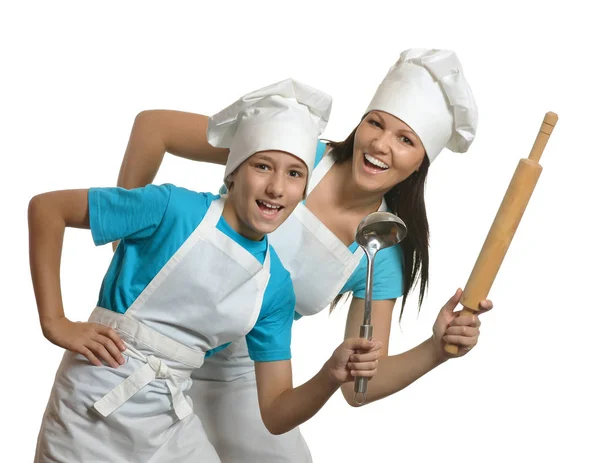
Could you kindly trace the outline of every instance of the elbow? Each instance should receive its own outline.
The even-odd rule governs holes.
[[[283,434],[287,431],[270,420],[265,420],[263,417],[263,422],[267,430],[268,430],[270,434],[275,435],[279,435]]]
[[[270,427],[265,425],[270,434],[275,435],[281,435],[288,431],[285,430],[277,427]]]
[[[280,435],[285,433],[291,429],[284,428],[286,427],[282,425],[280,417],[276,417],[276,413],[272,413],[268,410],[261,409],[261,417],[264,425],[271,435]]]
[[[39,194],[35,196],[29,201],[28,210],[28,222],[31,223],[36,221],[36,219],[44,209],[44,205],[46,196],[45,192],[44,194]]]
[[[156,116],[158,110],[143,110],[136,115],[134,122],[134,126],[145,125],[149,124]]]

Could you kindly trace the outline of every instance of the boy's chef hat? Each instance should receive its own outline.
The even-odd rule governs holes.
[[[230,151],[225,171],[225,182],[228,186],[227,177],[242,163],[256,152],[268,150],[277,150],[289,153],[299,158],[307,165],[309,177],[314,165],[318,138],[326,127],[331,109],[332,99],[329,95],[292,79],[287,79],[247,94],[231,105],[209,118],[207,133],[208,142],[215,147],[229,148]]]

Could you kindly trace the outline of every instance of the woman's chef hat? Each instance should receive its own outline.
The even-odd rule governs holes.
[[[475,137],[478,119],[477,107],[471,90],[464,76],[461,64],[454,52],[450,50],[409,49],[402,52],[398,61],[391,68],[377,90],[365,113],[375,109],[389,113],[405,122],[420,138],[431,162],[445,147],[455,152],[466,152]]]
[[[256,152],[268,150],[277,150],[287,152],[299,158],[307,165],[309,176],[314,164],[318,138],[326,127],[331,109],[332,99],[329,95],[292,79],[287,79],[247,94],[228,107],[209,118],[207,133],[208,142],[214,147],[229,148],[230,151],[224,175],[226,185],[228,185],[227,177],[241,164]]]

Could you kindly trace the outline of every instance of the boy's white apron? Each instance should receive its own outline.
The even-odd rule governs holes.
[[[202,365],[207,350],[242,337],[252,329],[258,317],[269,278],[269,252],[262,266],[247,250],[215,228],[223,209],[224,199],[214,200],[201,223],[123,315],[98,307],[91,314],[90,321],[113,327],[126,342],[125,364],[115,369],[106,366],[95,367],[83,356],[66,351],[58,372],[39,435],[36,462],[218,462],[219,458],[206,436],[202,423],[192,411],[192,401],[183,394],[191,387],[190,373]]]
[[[307,446],[298,428],[279,436],[272,435],[265,427],[260,416],[253,363],[248,356],[246,342],[243,338],[207,359],[203,366],[192,374],[194,381],[190,394],[209,437],[224,463],[245,463],[250,462],[273,463],[310,463],[312,459]],[[304,204],[299,204],[291,215],[276,231],[269,235],[271,244],[285,267],[291,273],[296,299],[296,311],[304,316],[318,313],[333,301],[357,267],[365,252],[359,246],[353,254]],[[308,196],[334,164],[332,157],[326,154],[314,170],[307,191]],[[384,201],[379,210],[386,210]]]

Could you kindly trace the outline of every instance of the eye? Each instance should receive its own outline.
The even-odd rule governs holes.
[[[269,166],[263,163],[258,163],[253,166],[256,168],[256,169],[265,171],[269,169]]]
[[[380,123],[377,121],[373,119],[369,119],[368,122],[371,125],[375,127],[381,128],[382,127]]]
[[[403,143],[410,144],[408,145],[414,146],[414,144],[411,139],[403,135],[402,135],[397,138]]]
[[[295,178],[301,178],[303,177],[303,173],[299,171],[295,170],[291,170],[293,171],[290,171],[290,175]]]

